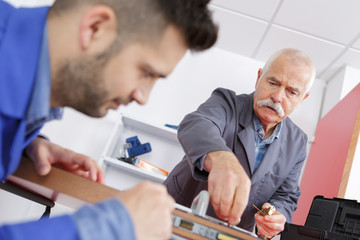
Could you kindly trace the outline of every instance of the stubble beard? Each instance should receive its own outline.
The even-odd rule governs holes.
[[[98,59],[95,57],[89,57],[85,58],[79,58],[68,61],[62,64],[54,79],[52,89],[52,99],[61,104],[61,106],[67,106],[92,117],[101,117],[105,115],[105,113],[101,111],[101,106],[105,105],[108,94],[104,87],[104,80],[102,76],[103,70],[106,64],[106,59]]]

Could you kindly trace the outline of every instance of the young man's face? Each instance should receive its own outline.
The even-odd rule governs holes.
[[[178,62],[183,56],[187,49],[184,39],[179,30],[173,26],[168,26],[156,44],[135,43],[124,47],[116,54],[104,65],[93,56],[86,58],[72,60],[63,66],[56,76],[63,82],[60,91],[59,87],[53,91],[61,95],[65,106],[70,106],[83,113],[93,117],[101,117],[105,115],[108,109],[116,109],[121,105],[125,105],[133,101],[142,105],[147,102],[151,90],[158,78],[165,77],[170,74]]]

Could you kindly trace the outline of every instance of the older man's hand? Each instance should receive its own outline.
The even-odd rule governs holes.
[[[232,152],[224,151],[216,151],[208,153],[204,163],[205,169],[209,172],[208,183],[208,190],[210,197],[210,201],[217,215],[222,219],[230,224],[238,224],[242,214],[247,205],[251,186],[251,181],[236,157]]]
[[[256,227],[257,225],[258,233],[256,233],[266,239],[270,239],[278,234],[282,231],[284,230],[284,226],[286,222],[286,218],[284,215],[277,211],[276,211],[271,215],[262,216],[259,212],[254,215],[255,219]],[[263,204],[262,209],[266,209],[272,206],[268,203],[264,203],[266,204]]]

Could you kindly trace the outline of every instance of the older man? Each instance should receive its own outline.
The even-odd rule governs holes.
[[[236,95],[233,91],[220,88],[215,90],[209,99],[194,112],[187,115],[181,123],[178,132],[178,137],[186,154],[183,160],[172,170],[165,183],[169,192],[178,203],[189,206],[193,198],[202,190],[208,189],[212,207],[209,207],[208,214],[222,219],[251,231],[256,222],[258,234],[266,238],[270,238],[282,231],[286,221],[290,222],[300,194],[298,183],[300,174],[306,155],[307,135],[287,117],[301,102],[309,96],[309,90],[315,78],[315,70],[311,59],[302,52],[294,49],[283,49],[272,55],[263,68],[258,70],[255,93]],[[270,216],[261,216],[251,204],[267,209],[271,205],[275,206],[277,211]]]
[[[211,47],[216,40],[217,29],[212,20],[207,6],[208,0],[57,0],[51,8],[17,9],[0,0],[0,180],[4,180],[16,170],[22,154],[26,154],[34,162],[37,172],[41,175],[46,175],[54,163],[61,164],[69,171],[99,182],[103,182],[103,174],[94,161],[85,156],[78,154],[54,144],[38,135],[39,131],[45,122],[55,118],[60,118],[64,106],[71,107],[92,117],[100,117],[105,115],[108,109],[116,109],[120,105],[135,101],[141,104],[145,104],[152,88],[158,78],[164,78],[170,74],[187,49],[200,51]],[[115,198],[96,205],[83,207],[74,214],[20,224],[4,225],[0,227],[0,239],[107,239],[166,239],[170,237],[172,224],[171,213],[174,207],[174,201],[167,193],[165,187],[159,184],[145,183],[123,192]]]

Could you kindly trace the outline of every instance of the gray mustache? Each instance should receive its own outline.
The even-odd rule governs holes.
[[[283,117],[285,114],[283,109],[280,103],[276,103],[271,99],[266,99],[264,100],[259,100],[257,103],[257,105],[261,107],[262,106],[264,106],[269,107],[273,109],[277,112],[278,116]]]

